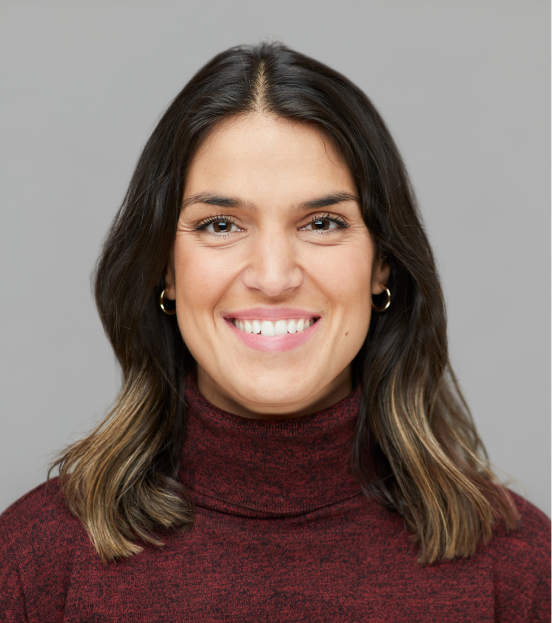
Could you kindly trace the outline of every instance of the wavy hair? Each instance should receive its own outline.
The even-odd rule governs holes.
[[[61,485],[71,511],[83,522],[101,559],[107,561],[139,553],[140,542],[161,545],[160,533],[169,528],[185,530],[193,524],[194,503],[178,481],[180,455],[186,432],[185,380],[195,363],[180,335],[176,319],[163,314],[158,304],[183,198],[183,183],[195,152],[217,122],[232,116],[261,112],[316,126],[331,142],[356,179],[362,215],[378,249],[392,268],[389,284],[394,302],[386,312],[373,314],[366,341],[353,362],[353,384],[361,385],[363,398],[351,455],[353,470],[364,493],[403,515],[419,548],[419,562],[426,563],[473,555],[479,543],[489,541],[495,521],[502,519],[510,529],[516,526],[517,514],[510,496],[494,477],[483,446],[449,364],[444,301],[433,256],[401,156],[380,115],[363,92],[338,72],[281,44],[263,43],[256,46],[237,46],[213,57],[188,83],[166,110],[143,150],[122,205],[105,240],[94,276],[95,299],[102,322],[123,371],[123,386],[120,396],[103,423],[85,438],[68,447],[51,466],[59,468]]]

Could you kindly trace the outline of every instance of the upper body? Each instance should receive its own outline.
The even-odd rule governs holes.
[[[124,201],[105,242],[95,275],[95,294],[100,316],[122,369],[124,386],[112,410],[94,431],[65,450],[56,462],[60,476],[7,509],[0,522],[1,614],[10,621],[260,621],[542,621],[549,615],[548,575],[549,521],[539,511],[498,484],[449,363],[444,299],[432,253],[402,160],[385,124],[365,94],[342,75],[277,43],[226,50],[201,69],[169,106],[144,148]]]
[[[100,561],[82,524],[69,512],[56,479],[33,490],[7,510],[0,520],[0,609],[6,622],[53,623],[91,621],[121,622],[231,621],[426,622],[478,621],[527,622],[546,621],[550,611],[549,553],[550,549],[550,520],[540,511],[519,496],[514,496],[521,518],[519,528],[511,532],[498,523],[491,541],[470,558],[427,565],[418,564],[416,548],[401,516],[387,510],[361,492],[346,461],[358,412],[358,391],[326,410],[295,420],[272,421],[244,420],[211,406],[192,385],[187,394],[190,410],[189,432],[183,458],[182,480],[194,499],[197,513],[193,527],[183,534],[173,530],[163,535],[164,547],[150,546],[134,557],[105,565]]]

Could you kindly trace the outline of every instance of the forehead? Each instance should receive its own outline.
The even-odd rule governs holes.
[[[185,196],[206,190],[217,191],[247,192],[263,196],[271,193],[288,194],[301,194],[339,189],[355,193],[355,185],[347,167],[336,153],[328,139],[317,129],[309,124],[296,122],[271,115],[253,113],[231,118],[218,124],[201,145],[189,169],[185,186]]]

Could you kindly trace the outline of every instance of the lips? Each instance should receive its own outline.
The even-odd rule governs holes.
[[[308,310],[292,308],[250,308],[248,309],[224,313],[223,317],[228,327],[240,341],[249,347],[261,351],[286,351],[300,346],[312,336],[320,324],[320,315]]]

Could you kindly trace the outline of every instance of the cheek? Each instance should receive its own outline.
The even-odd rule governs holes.
[[[333,289],[339,299],[341,306],[339,320],[339,328],[335,353],[338,354],[338,347],[343,349],[342,354],[343,359],[342,363],[350,363],[362,346],[368,333],[371,316],[371,275],[372,267],[371,256],[367,253],[352,254],[349,262],[344,266],[340,278],[337,274],[333,285]]]
[[[362,319],[367,326],[370,318],[371,302],[371,297],[372,247],[350,247],[337,248],[335,253],[330,255],[322,261],[316,269],[318,280],[323,290],[331,300],[336,309],[340,310],[341,314],[344,318],[354,318],[357,323]]]
[[[205,253],[206,249],[183,243],[179,246],[175,246],[174,260],[177,303],[179,307],[179,316],[189,319],[200,313],[205,313],[212,309],[216,302],[220,300],[231,279],[229,268],[230,264],[220,253]]]

